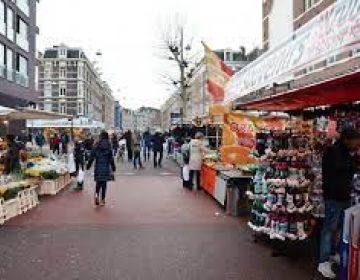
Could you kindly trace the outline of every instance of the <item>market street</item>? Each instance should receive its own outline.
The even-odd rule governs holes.
[[[1,247],[0,264],[0,279],[32,279],[36,280],[75,279],[145,279],[149,280],[192,279],[216,280],[221,279],[287,279],[291,274],[291,279],[310,279],[312,274],[311,266],[301,258],[274,258],[270,256],[270,249],[264,244],[256,244],[252,241],[251,232],[246,225],[247,218],[243,220],[227,217],[211,197],[203,193],[193,193],[182,189],[178,174],[178,169],[172,161],[167,161],[164,168],[155,170],[149,165],[143,170],[134,172],[128,163],[119,164],[116,182],[109,185],[109,195],[106,207],[95,209],[93,205],[93,185],[91,176],[87,176],[86,188],[82,194],[69,189],[55,197],[43,199],[37,209],[10,221],[0,230]]]

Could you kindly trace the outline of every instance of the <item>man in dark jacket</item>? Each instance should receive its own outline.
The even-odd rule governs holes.
[[[325,216],[321,232],[320,243],[320,256],[318,270],[325,278],[336,279],[336,274],[332,271],[330,261],[331,253],[336,254],[337,246],[333,246],[333,240],[337,231],[341,232],[343,219],[343,211],[350,206],[352,182],[355,173],[357,169],[357,162],[355,157],[360,146],[360,134],[355,130],[351,129],[347,129],[342,132],[339,140],[324,153],[322,164],[323,180],[323,190],[325,202]]]
[[[108,181],[112,180],[112,176],[111,169],[114,173],[116,169],[113,156],[112,148],[109,137],[108,133],[104,130],[100,135],[100,139],[92,151],[87,165],[87,170],[90,170],[92,164],[95,160],[94,179],[96,183],[95,200],[95,205],[99,205],[103,206],[105,205],[105,201],[107,185]],[[99,200],[100,190],[101,192],[101,203]]]
[[[154,167],[162,167],[163,151],[163,146],[165,142],[165,139],[161,132],[156,132],[154,136],[152,138],[152,144],[154,156]],[[159,154],[159,159],[158,157]]]
[[[124,135],[124,139],[126,140],[126,144],[128,159],[129,162],[131,162],[133,158],[133,152],[132,147],[133,145],[132,140],[133,136],[131,130],[128,130]]]

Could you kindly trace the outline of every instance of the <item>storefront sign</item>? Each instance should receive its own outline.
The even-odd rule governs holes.
[[[360,0],[338,0],[308,23],[296,31],[290,39],[277,47],[267,52],[258,59],[241,70],[234,75],[226,87],[225,102],[230,102],[262,88],[270,86],[275,82],[281,83],[290,79],[295,72],[321,61],[332,55],[360,46]]]
[[[251,151],[256,148],[256,134],[263,129],[268,130],[282,130],[286,127],[286,122],[284,119],[276,118],[264,118],[249,116],[237,113],[231,113],[226,115],[223,128],[223,135],[221,152],[222,154],[222,160],[227,163],[236,164],[241,164],[252,163],[256,161],[251,156]]]

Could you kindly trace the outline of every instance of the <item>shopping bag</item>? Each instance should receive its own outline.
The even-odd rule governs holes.
[[[71,152],[68,157],[68,169],[70,174],[74,174],[76,172],[76,168],[75,163],[74,156]]]
[[[77,182],[78,184],[82,184],[84,182],[85,172],[81,169],[80,169],[77,176]]]
[[[182,169],[182,177],[184,181],[189,181],[190,179],[190,170],[189,165],[184,165]]]

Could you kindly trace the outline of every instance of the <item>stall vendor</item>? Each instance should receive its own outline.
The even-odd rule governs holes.
[[[323,187],[325,203],[325,216],[321,232],[320,241],[320,257],[318,270],[325,278],[335,279],[336,275],[332,269],[331,259],[339,262],[338,246],[334,246],[333,239],[334,241],[337,232],[341,232],[343,221],[343,216],[344,210],[350,206],[351,196],[352,181],[358,166],[356,159],[357,152],[360,146],[360,133],[353,129],[348,128],[342,131],[340,139],[325,152],[322,163],[323,181]]]

